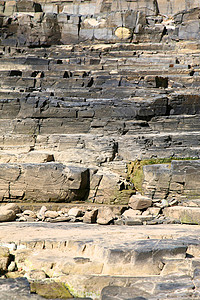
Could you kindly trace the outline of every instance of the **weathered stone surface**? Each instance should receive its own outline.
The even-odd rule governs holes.
[[[182,222],[180,223],[191,224],[200,224],[200,208],[194,207],[188,207],[176,206],[174,207],[169,207],[164,209],[164,214],[168,217],[179,220]]]
[[[20,212],[20,208],[17,205],[13,203],[14,204],[1,205],[0,208],[0,222],[11,221],[15,220],[16,218],[16,214]]]
[[[95,210],[87,211],[86,211],[83,217],[83,222],[86,223],[96,223],[98,211],[97,209],[93,209]]]
[[[5,272],[7,269],[9,263],[10,255],[9,249],[5,247],[0,247],[0,272],[1,274]]]
[[[36,282],[32,282],[30,285],[30,289],[32,293],[36,293],[39,295],[48,299],[56,298],[65,299],[73,298],[73,297],[63,283],[55,282],[51,282],[43,282],[42,283]]]
[[[0,279],[0,283],[1,299],[4,300],[11,299],[18,300],[22,299],[27,300],[29,299],[38,300],[44,299],[38,295],[30,294],[30,286],[26,278],[18,278],[16,279]]]
[[[199,195],[199,191],[198,184],[199,176],[198,178],[200,164],[199,160],[172,160],[171,165],[165,164],[146,165],[143,169],[144,171],[144,179],[143,186],[145,194],[150,196],[153,198],[165,198],[172,195],[176,195],[178,198],[181,195],[189,196],[190,197],[194,197]]]
[[[111,222],[115,217],[115,215],[113,211],[110,207],[103,207],[98,209],[97,219],[97,223],[103,225],[105,225]]]
[[[152,200],[150,198],[137,194],[136,195],[132,195],[130,199],[128,204],[132,209],[139,210],[145,209],[151,206],[152,204]]]
[[[61,164],[53,163],[46,163],[42,164],[28,164],[14,165],[2,164],[0,165],[1,173],[1,200],[10,199],[25,199],[29,201],[39,201],[46,199],[46,201],[70,201],[75,199],[79,200],[84,199],[88,191],[88,170],[83,168],[73,167],[67,167]]]

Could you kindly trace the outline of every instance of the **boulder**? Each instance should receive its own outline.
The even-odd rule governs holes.
[[[139,210],[129,209],[125,211],[122,215],[123,217],[128,218],[134,218],[138,216],[139,215],[141,215],[141,211]]]
[[[87,195],[89,187],[89,174],[88,169],[80,167],[66,166],[60,163],[48,162],[50,163],[32,164],[0,164],[0,199],[4,200],[7,199],[22,199],[28,201],[39,201],[37,202],[46,201],[58,202],[57,201],[69,202],[73,200],[83,200]]]
[[[178,220],[182,223],[187,224],[200,224],[200,208],[198,207],[187,207],[179,206],[175,206],[173,207],[169,207],[165,208],[163,212],[165,216],[170,218],[173,219]]]
[[[47,212],[46,210],[44,214],[45,218],[56,218],[60,215],[59,214],[57,211],[53,211],[47,210]]]
[[[139,210],[145,209],[151,206],[152,205],[152,201],[149,197],[143,196],[139,194],[135,194],[137,195],[132,195],[130,199],[128,204],[132,209]]]
[[[114,214],[112,209],[109,207],[103,206],[105,207],[102,207],[98,209],[97,222],[98,224],[105,225],[109,224],[110,222],[114,220],[115,216],[115,214]]]
[[[71,208],[68,212],[69,217],[70,216],[79,217],[82,215],[82,211],[78,208],[74,207],[75,208]]]
[[[6,247],[0,247],[0,274],[6,271],[7,271],[7,269],[10,257],[10,253],[8,248]]]
[[[90,211],[86,211],[83,217],[83,222],[86,223],[96,223],[98,211],[98,209],[94,209]]]
[[[21,211],[19,207],[15,204],[6,204],[8,205],[4,205],[0,207],[0,222],[14,221],[16,218],[16,214],[20,212]]]

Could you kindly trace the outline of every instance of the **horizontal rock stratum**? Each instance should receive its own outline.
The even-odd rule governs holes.
[[[69,202],[73,200],[84,199],[87,195],[89,191],[89,174],[88,169],[78,167],[66,166],[60,163],[52,163],[34,164],[0,164],[0,193],[1,201],[6,201],[11,198],[13,201],[20,200],[26,200],[36,202],[47,202],[51,201],[64,202]]]
[[[89,225],[77,223],[73,224],[21,223],[0,223],[0,231],[1,247],[8,247],[15,258],[19,274],[23,269],[30,280],[44,278],[48,275],[51,279],[64,282],[74,296],[90,296],[93,300],[100,299],[101,290],[103,300],[105,293],[109,292],[111,297],[114,292],[118,291],[121,299],[126,299],[125,292],[132,296],[142,296],[146,299],[174,299],[180,292],[185,298],[199,299],[199,227],[190,225],[167,225],[147,226],[143,227],[139,226],[128,227],[124,226],[109,226]],[[110,291],[107,286],[113,287]],[[2,258],[0,251],[0,263]]]
[[[200,135],[200,97],[199,56],[200,52],[199,35],[199,1],[127,1],[123,0],[118,3],[114,1],[35,1],[21,0],[19,1],[1,1],[0,8],[0,164],[2,172],[0,197],[2,201],[57,201],[88,200],[95,203],[120,204],[128,204],[130,196],[138,191],[142,192],[136,181],[130,181],[131,175],[127,172],[129,163],[146,159],[199,159],[200,155],[199,139]],[[164,178],[160,190],[149,182],[145,182],[147,191],[155,200],[159,197],[169,198],[185,192],[184,185],[175,179],[170,192]],[[76,169],[73,173],[72,179],[65,181],[63,173],[66,168]],[[188,189],[193,196],[199,192],[196,186],[191,184]],[[53,164],[61,166],[54,171]]]

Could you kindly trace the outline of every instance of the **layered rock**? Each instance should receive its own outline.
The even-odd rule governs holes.
[[[65,201],[65,199],[86,199],[98,203],[118,203],[127,204],[131,195],[135,193],[134,183],[126,180],[126,164],[137,159],[162,158],[199,158],[199,37],[198,26],[199,4],[195,1],[191,2],[169,1],[121,1],[120,7],[115,1],[106,2],[84,1],[79,3],[72,1],[1,1],[1,27],[0,68],[1,72],[0,95],[0,128],[1,138],[0,163],[14,164],[16,169],[23,164],[35,164],[32,169],[37,170],[37,164],[43,164],[40,169],[46,168],[50,162],[62,163],[64,169],[69,167],[88,168],[87,192],[79,194],[75,197],[60,196],[60,187],[51,195],[46,197],[42,191],[40,199],[44,196],[45,200]],[[38,200],[38,192],[42,186],[37,181],[38,189],[31,186],[31,196],[25,196],[25,186],[19,191],[10,193],[8,186],[2,190],[2,200],[15,199]],[[48,173],[44,176],[48,182]],[[163,189],[167,188],[164,181]],[[35,173],[34,177],[41,177]]]

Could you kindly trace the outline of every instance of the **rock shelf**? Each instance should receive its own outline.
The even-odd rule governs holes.
[[[8,247],[14,256],[19,274],[23,270],[30,281],[38,280],[43,273],[43,280],[47,277],[64,282],[74,292],[74,296],[90,296],[94,299],[102,299],[115,299],[113,293],[117,292],[119,299],[125,299],[126,292],[130,296],[139,296],[148,299],[195,299],[199,299],[199,227],[192,225],[179,225],[135,226],[131,227],[121,226],[106,226],[64,223],[60,224],[40,223],[15,223],[0,223],[0,231],[1,247]],[[13,275],[18,271],[7,273]],[[1,255],[1,263],[3,259]],[[117,290],[114,286],[118,286]]]

